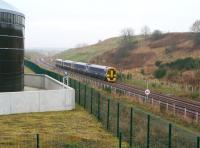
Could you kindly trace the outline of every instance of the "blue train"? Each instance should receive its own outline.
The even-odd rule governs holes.
[[[56,66],[64,69],[69,70],[83,74],[84,74],[97,78],[110,82],[115,82],[117,78],[117,76],[116,69],[114,67],[102,66],[103,65],[90,64],[81,62],[77,62],[68,60],[56,59],[55,64],[56,62]]]

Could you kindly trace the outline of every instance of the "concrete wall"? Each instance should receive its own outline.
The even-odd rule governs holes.
[[[63,88],[63,83],[60,82],[46,75],[34,74],[25,74],[24,76],[24,80],[25,86],[35,87],[38,88],[50,90],[61,89]],[[70,89],[71,89],[71,88],[65,85],[64,86],[65,88]]]
[[[32,91],[12,92],[4,93],[0,93],[0,115],[11,114],[22,113],[37,112],[54,111],[71,110],[75,108],[75,90],[67,86],[63,87],[62,83],[56,83],[56,80],[53,79],[43,75],[25,75],[25,84],[31,87],[36,86],[40,87],[41,88],[45,86],[46,88],[44,89],[51,88],[51,89],[55,88],[55,90],[48,90]]]

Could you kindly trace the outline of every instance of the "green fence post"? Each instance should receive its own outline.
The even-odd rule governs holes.
[[[71,83],[72,79],[70,77],[69,82],[70,88],[72,86]]]
[[[109,121],[110,109],[110,99],[108,99],[108,104],[107,108],[108,106],[107,111],[107,131],[109,128]]]
[[[75,84],[74,88],[75,92],[75,103],[77,101],[76,88],[76,83],[77,81],[75,79]]]
[[[130,121],[130,144],[129,142],[131,148],[132,146],[132,131],[133,129],[132,124],[133,120],[132,122],[133,118],[132,115],[133,117],[133,108],[131,107]]]
[[[84,86],[84,108],[86,108],[86,83]]]
[[[98,120],[100,120],[100,93],[98,93]]]
[[[197,137],[197,148],[200,148],[200,137]]]
[[[119,137],[119,105],[120,105],[118,101],[117,106],[117,137]]]
[[[92,104],[93,98],[93,88],[91,88],[91,97],[90,95],[91,99],[91,113],[92,115],[92,111],[93,107],[92,109],[93,102]]]
[[[71,84],[70,84],[73,89],[73,79],[71,79]]]
[[[122,146],[122,135],[120,131],[119,136],[119,148],[123,147]]]
[[[39,134],[36,134],[36,147],[39,148]]]
[[[172,126],[170,122],[169,126],[168,139],[168,148],[171,148],[171,144],[172,136]]]
[[[74,88],[74,80],[72,80],[72,88]]]
[[[80,94],[81,90],[80,89],[81,86],[80,85],[81,85],[79,80],[79,106],[81,104],[80,100],[81,102]]]
[[[148,115],[147,118],[147,148],[151,147],[150,146],[150,115]]]

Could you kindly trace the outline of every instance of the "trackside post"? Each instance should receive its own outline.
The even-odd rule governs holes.
[[[172,126],[170,122],[169,127],[168,140],[168,148],[171,148],[172,146],[172,141],[171,143],[172,139]]]
[[[117,106],[117,137],[119,137],[119,107],[120,105],[118,101]]]
[[[132,126],[133,120],[132,122],[133,118],[133,108],[131,107],[130,121],[130,142],[129,143],[131,148],[132,146],[132,133],[133,127]]]
[[[150,115],[147,115],[147,148],[151,147],[150,146]]]
[[[109,122],[110,110],[110,99],[106,100],[108,101],[107,112],[107,131],[109,128]]]

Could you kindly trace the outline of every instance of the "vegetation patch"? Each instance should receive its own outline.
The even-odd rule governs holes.
[[[158,68],[160,69],[157,69],[154,73],[155,78],[163,78],[166,74],[167,73],[166,69],[162,68]]]
[[[110,134],[105,131],[102,126],[94,117],[90,115],[84,110],[80,106],[76,105],[76,109],[72,111],[48,112],[42,113],[38,113],[20,114],[12,115],[0,116],[0,131],[1,135],[0,146],[5,145],[2,147],[8,147],[11,145],[18,145],[24,146],[31,145],[31,143],[35,143],[36,135],[37,134],[41,135],[40,136],[41,145],[53,147],[51,146],[56,145],[64,145],[64,144],[76,146],[81,144],[85,146],[92,147],[100,147],[103,145],[113,145],[117,147],[118,143],[118,139],[114,137]]]

